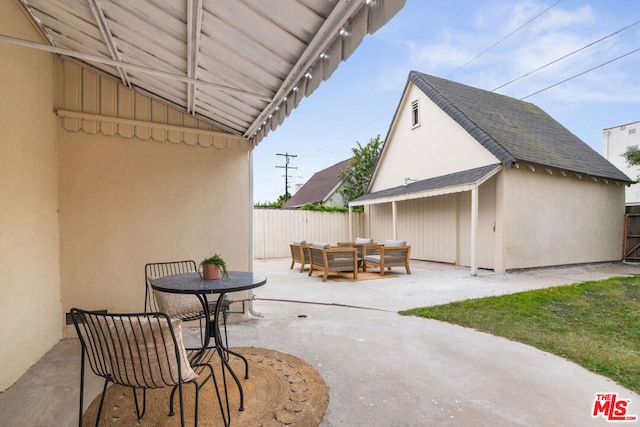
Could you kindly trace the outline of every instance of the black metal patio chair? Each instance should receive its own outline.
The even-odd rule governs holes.
[[[199,391],[209,379],[213,379],[221,411],[224,417],[223,405],[218,389],[212,366],[208,363],[190,364],[182,340],[181,320],[172,319],[165,313],[126,313],[110,314],[71,308],[71,315],[82,349],[80,396],[79,426],[82,426],[85,362],[87,360],[92,371],[105,379],[96,421],[98,427],[108,383],[113,383],[132,388],[134,397],[137,417],[141,419],[144,415],[146,408],[146,389],[173,387],[170,399],[169,415],[174,415],[174,400],[176,389],[179,397],[181,426],[184,426],[184,413],[183,384],[191,384],[195,385],[195,425],[197,425]],[[139,402],[138,389],[142,389],[142,402]]]
[[[167,313],[170,317],[186,321],[204,320],[206,316],[201,302],[196,295],[174,294],[152,290],[151,283],[153,279],[165,276],[198,271],[196,262],[192,260],[147,263],[145,266],[145,312],[162,312]],[[222,303],[221,309],[226,340],[227,327],[226,328],[230,302],[226,298]],[[215,312],[217,301],[209,301],[209,307],[210,313]],[[199,330],[203,330],[202,323]],[[228,341],[226,341],[228,348]]]

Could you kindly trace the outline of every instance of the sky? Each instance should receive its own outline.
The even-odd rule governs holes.
[[[410,71],[417,71],[524,100],[537,105],[599,153],[603,153],[603,129],[640,121],[640,1],[634,0],[514,0],[407,0],[405,6],[381,29],[365,38],[356,51],[308,97],[304,99],[285,121],[263,139],[253,153],[254,173],[254,203],[274,202],[285,192],[285,157],[277,154],[290,154],[288,174],[289,193],[293,194],[297,185],[303,184],[315,173],[351,157],[358,141],[363,146],[378,135],[385,140]]]

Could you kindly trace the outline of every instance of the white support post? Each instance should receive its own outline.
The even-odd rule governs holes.
[[[477,276],[477,245],[478,223],[478,186],[474,186],[471,192],[471,260],[471,276]]]
[[[392,201],[392,214],[393,234],[393,239],[397,241],[397,206],[396,201]]]
[[[353,213],[351,204],[348,207],[348,234],[349,237],[348,240],[353,241],[356,239],[353,236],[353,221],[352,217]]]

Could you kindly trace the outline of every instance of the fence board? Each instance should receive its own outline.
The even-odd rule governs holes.
[[[254,209],[254,259],[290,257],[289,243],[293,240],[306,240],[310,242],[318,242],[329,243],[333,245],[340,241],[352,241],[357,237],[365,237],[363,213],[352,213],[353,236],[349,236],[349,214],[345,213],[300,210],[262,209]]]

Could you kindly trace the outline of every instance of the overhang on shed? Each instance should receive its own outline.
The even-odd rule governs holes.
[[[501,171],[503,166],[499,164],[494,164],[414,182],[408,182],[404,185],[367,194],[350,202],[349,207],[371,205],[391,203],[392,207],[392,219],[393,239],[397,239],[397,203],[401,201],[434,197],[443,195],[471,191],[471,269],[472,275],[477,275],[477,265],[478,205],[478,190],[481,185]],[[350,235],[352,235],[350,222]]]

